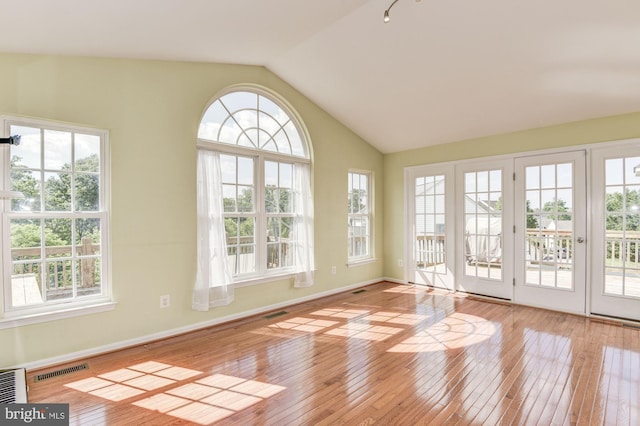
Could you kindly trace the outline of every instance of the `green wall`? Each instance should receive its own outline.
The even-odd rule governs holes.
[[[111,276],[116,309],[108,312],[0,330],[0,367],[28,364],[111,345],[258,309],[374,280],[383,277],[383,155],[272,73],[262,67],[196,63],[6,54],[0,54],[0,113],[61,121],[109,130],[111,161]],[[238,288],[233,304],[204,313],[190,310],[191,292],[195,276],[196,254],[196,133],[201,116],[209,101],[226,86],[243,83],[256,84],[276,92],[290,103],[306,124],[313,148],[313,174],[315,207],[316,285],[306,289],[294,289],[289,280]],[[375,192],[377,217],[375,227],[377,262],[347,269],[346,203],[347,171],[351,168],[371,170],[378,181]],[[171,308],[159,309],[159,297],[164,294],[171,295]],[[331,266],[337,266],[337,274],[331,274]]]
[[[602,142],[615,141],[640,137],[640,112],[629,114],[595,119],[475,139],[385,155],[384,162],[384,192],[385,196],[384,205],[384,269],[386,277],[401,280],[405,279],[403,268],[399,267],[397,260],[403,258],[405,217],[404,212],[404,167],[508,154],[566,147]]]
[[[71,354],[109,346],[234,315],[387,277],[403,280],[403,272],[396,262],[404,256],[404,168],[410,166],[640,137],[640,113],[584,121],[383,155],[264,67],[193,63],[7,54],[0,54],[0,114],[20,115],[108,129],[110,136],[111,166],[111,276],[117,309],[104,313],[0,330],[0,367],[37,363]],[[287,99],[307,126],[313,147],[313,169],[315,209],[316,285],[307,289],[294,289],[288,280],[238,288],[233,304],[204,313],[190,309],[191,291],[195,275],[196,218],[195,205],[195,141],[199,119],[209,101],[224,87],[244,83],[261,85]],[[350,168],[368,170],[374,173],[376,213],[374,228],[376,262],[347,269],[346,214],[346,175]],[[171,294],[171,308],[159,309],[159,295]],[[338,267],[335,276],[330,271],[332,266]]]

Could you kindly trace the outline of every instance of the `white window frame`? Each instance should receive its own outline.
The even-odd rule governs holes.
[[[256,248],[255,259],[256,264],[255,273],[233,274],[233,283],[235,287],[240,287],[269,282],[280,279],[287,279],[296,275],[296,265],[274,268],[267,268],[267,223],[269,217],[294,217],[296,214],[282,213],[267,213],[265,206],[265,194],[266,190],[265,173],[265,162],[270,161],[288,163],[294,165],[310,165],[311,149],[309,138],[302,124],[302,120],[288,103],[273,93],[260,87],[254,86],[239,85],[228,88],[212,99],[210,104],[205,111],[216,101],[226,95],[236,92],[246,92],[253,93],[266,98],[277,105],[287,114],[289,119],[295,126],[301,139],[305,156],[291,155],[250,147],[241,146],[201,138],[197,138],[197,149],[210,150],[223,154],[254,158],[254,194],[255,212],[243,214],[233,213],[225,213],[225,217],[230,216],[248,216],[255,217],[255,232],[254,236]]]
[[[0,241],[2,245],[2,254],[0,258],[0,290],[1,294],[0,313],[0,329],[8,328],[58,319],[67,318],[111,310],[116,307],[112,297],[109,258],[109,226],[108,222],[109,186],[108,132],[104,130],[45,120],[11,116],[1,116],[3,136],[8,137],[11,126],[21,126],[97,136],[100,138],[100,204],[97,211],[87,212],[11,212],[11,198],[0,198],[0,213],[1,217],[0,234]],[[12,270],[10,225],[11,219],[28,218],[57,218],[76,219],[95,218],[100,220],[101,228],[99,257],[101,270],[100,294],[85,296],[76,296],[58,301],[51,301],[29,306],[13,307],[11,299],[11,278]],[[0,190],[6,191],[10,190],[10,145],[0,146],[1,153],[0,158]]]
[[[347,240],[348,248],[347,253],[348,259],[347,266],[353,266],[374,261],[374,237],[373,233],[374,225],[374,216],[373,175],[371,171],[356,169],[349,169],[347,177],[348,186],[347,191],[347,199],[350,200],[352,187],[349,187],[349,182],[351,182],[354,176],[365,176],[367,180],[366,196],[367,202],[367,213],[354,213],[350,211],[348,206],[347,217]],[[349,225],[351,219],[366,218],[367,224],[366,236],[368,236],[366,248],[366,253],[362,255],[349,255],[352,245],[354,236],[350,235],[350,229]]]

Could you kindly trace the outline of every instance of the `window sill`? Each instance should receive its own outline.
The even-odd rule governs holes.
[[[361,266],[377,262],[379,260],[376,258],[367,258],[365,259],[352,260],[345,265],[349,268]]]
[[[99,302],[95,304],[84,306],[77,306],[59,310],[53,311],[34,313],[9,313],[0,319],[0,330],[51,321],[81,316],[114,310],[117,303],[109,301],[110,302]]]
[[[294,278],[296,274],[295,272],[289,272],[281,274],[275,275],[271,275],[256,277],[252,277],[240,278],[233,283],[235,288],[239,288],[249,286],[262,284],[277,281],[285,280]]]

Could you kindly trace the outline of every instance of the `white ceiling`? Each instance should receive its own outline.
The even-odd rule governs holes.
[[[0,0],[1,31],[0,51],[236,63],[266,66],[384,153],[584,119],[640,111],[640,0],[630,0],[399,0],[391,10],[391,23],[382,23],[383,13],[393,0]]]

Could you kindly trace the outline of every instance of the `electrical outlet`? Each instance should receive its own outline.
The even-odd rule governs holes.
[[[397,264],[398,262],[398,267],[403,267],[403,261],[402,259],[398,259]]]
[[[332,274],[336,274],[336,266],[332,266],[331,268],[331,272]]]
[[[164,295],[160,296],[160,308],[166,308],[170,306],[170,295]]]

